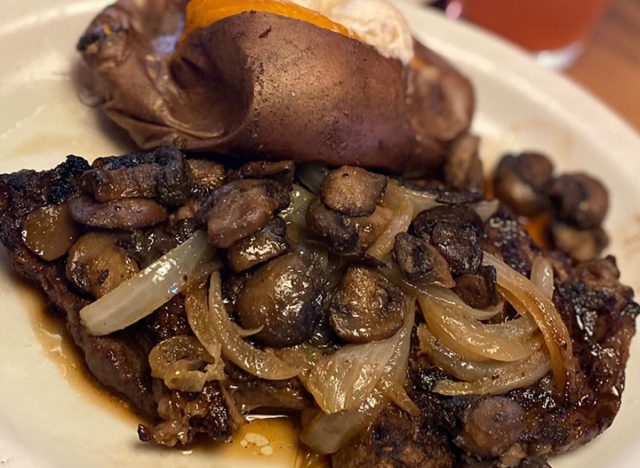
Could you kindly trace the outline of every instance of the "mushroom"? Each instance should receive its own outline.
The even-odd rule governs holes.
[[[393,211],[387,208],[376,206],[375,211],[369,216],[351,218],[345,217],[344,220],[346,225],[355,229],[358,235],[358,239],[357,243],[360,248],[366,249],[375,243],[375,242],[383,232],[393,217]]]
[[[75,286],[97,298],[107,294],[121,283],[135,275],[139,269],[137,263],[118,244],[121,235],[109,233],[93,232],[82,235],[70,250],[66,266],[66,276]]]
[[[265,345],[275,347],[286,347],[298,345],[311,338],[314,332],[314,327],[319,315],[319,297],[320,289],[310,265],[301,257],[291,252],[271,261],[259,269],[243,286],[237,298],[236,309],[240,323],[246,329],[261,329],[254,337]]]
[[[97,203],[85,196],[80,196],[69,201],[69,208],[71,216],[78,223],[97,228],[131,230],[152,226],[163,222],[167,216],[167,210],[153,200],[141,198],[127,198],[101,203]]]
[[[551,223],[549,230],[550,236],[552,241],[557,248],[568,255],[576,262],[581,262],[597,258],[602,253],[609,243],[608,237],[605,231],[600,227],[587,230],[580,230],[563,223],[556,221]]]
[[[485,309],[494,306],[498,304],[499,298],[497,291],[496,274],[496,269],[492,266],[483,266],[479,269],[477,274],[464,274],[457,278],[453,290],[463,301],[472,307],[479,309]]]
[[[526,216],[533,216],[538,214],[549,207],[549,199],[546,192],[552,180],[553,164],[547,157],[539,153],[525,152],[516,156],[510,155],[503,157],[495,171],[493,181],[495,195],[502,201],[509,206],[518,214]]]
[[[193,190],[198,194],[202,193],[207,194],[217,189],[223,185],[227,176],[225,166],[214,161],[202,159],[189,159],[187,162],[193,176]]]
[[[254,233],[263,227],[272,217],[275,212],[288,206],[290,201],[290,192],[282,187],[279,183],[264,179],[243,179],[228,183],[213,192],[201,210],[201,217],[206,219],[209,241],[217,247],[228,248],[236,242]]]
[[[524,410],[518,402],[504,397],[497,396],[482,399],[470,407],[463,416],[463,427],[455,442],[464,449],[481,457],[495,457],[500,455],[512,446],[519,438],[525,430],[524,417]]]
[[[343,278],[330,307],[329,317],[331,326],[340,338],[351,343],[363,343],[385,339],[391,337],[402,326],[407,310],[405,297],[401,290],[395,286],[374,269],[357,266],[349,268]]]
[[[422,211],[415,218],[411,226],[411,232],[415,235],[429,242],[435,226],[439,223],[447,222],[456,225],[461,228],[468,229],[472,231],[479,236],[484,235],[484,226],[482,220],[476,212],[466,206],[458,205],[445,205]]]
[[[344,166],[329,173],[322,182],[321,191],[322,202],[331,209],[341,214],[353,217],[370,215],[375,211],[376,205],[381,198],[387,185],[387,178],[358,167]]]
[[[52,261],[62,257],[67,253],[79,236],[79,227],[72,219],[66,205],[47,205],[33,211],[26,217],[22,227],[23,240],[29,249],[46,261]]]
[[[403,274],[408,278],[410,282],[418,286],[436,285],[448,288],[453,287],[455,283],[452,276],[446,259],[439,253],[437,249],[423,240],[406,233],[400,233],[395,237],[394,252],[394,258]]]
[[[227,259],[233,271],[237,273],[248,269],[260,263],[262,263],[286,252],[289,248],[286,238],[286,224],[281,218],[274,218],[265,225],[262,229],[251,235],[234,243],[227,251]]]
[[[411,232],[434,246],[447,261],[453,275],[459,275],[467,273],[475,273],[481,265],[483,257],[481,239],[484,233],[484,228],[481,218],[472,210],[465,206],[459,205],[441,206],[421,212],[414,220],[411,227]]]
[[[590,229],[598,227],[604,219],[608,210],[609,202],[607,190],[600,181],[584,173],[564,174],[555,180],[550,190],[550,195],[557,217],[566,223],[581,229]]]
[[[112,157],[100,158],[95,161],[91,170],[85,172],[81,178],[81,185],[84,190],[92,195],[96,201],[103,203],[124,198],[154,198],[160,203],[167,206],[176,207],[185,203],[189,196],[192,176],[183,153],[171,146],[163,146],[150,153],[139,154],[134,153],[118,158]]]
[[[239,171],[240,175],[244,178],[253,178],[272,179],[281,182],[287,187],[291,187],[293,183],[295,171],[295,164],[291,161],[280,161],[276,162],[268,161],[252,161],[242,166]]]
[[[347,223],[343,216],[325,206],[320,199],[315,199],[308,207],[306,219],[308,226],[314,233],[318,235],[328,244],[330,248],[337,252],[345,252],[352,251],[357,246],[358,240],[358,236],[357,227],[352,223]]]
[[[478,150],[480,141],[478,137],[467,134],[461,137],[454,142],[444,167],[444,172],[445,180],[449,188],[459,191],[467,191],[480,193],[484,193],[484,182],[483,166],[478,154]]]

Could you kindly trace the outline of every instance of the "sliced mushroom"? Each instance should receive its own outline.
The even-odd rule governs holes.
[[[494,192],[499,199],[509,206],[518,214],[526,216],[533,216],[538,214],[549,207],[549,199],[546,192],[552,180],[553,164],[547,157],[539,153],[526,152],[516,156],[510,154],[502,158],[494,173]]]
[[[410,282],[418,286],[436,285],[448,288],[454,287],[455,283],[452,276],[446,259],[439,253],[437,249],[423,240],[406,233],[400,233],[395,237],[394,254],[394,258],[402,272]]]
[[[494,457],[500,455],[515,443],[525,430],[524,417],[524,410],[520,404],[513,400],[503,397],[496,396],[483,399],[470,407],[464,414],[462,431],[455,442],[464,449],[481,457]]]
[[[381,198],[387,185],[387,177],[373,173],[358,167],[344,166],[329,173],[322,182],[321,191],[322,201],[331,209],[342,214],[353,217],[371,215],[374,211],[378,202]]]
[[[584,173],[564,174],[555,180],[550,190],[550,194],[554,209],[559,219],[580,229],[590,229],[598,227],[604,219],[607,213],[609,204],[608,191],[600,181]]]
[[[154,198],[160,203],[167,206],[176,207],[183,204],[187,201],[190,191],[192,178],[190,169],[182,152],[174,147],[163,146],[151,153],[131,154],[119,158],[113,157],[96,159],[92,169],[84,173],[81,179],[81,185],[85,191],[91,193],[96,201],[103,203],[124,198]]]
[[[350,267],[343,278],[330,308],[330,323],[335,332],[344,340],[351,343],[363,343],[385,339],[390,337],[402,326],[407,310],[405,297],[401,290],[395,286],[374,269],[362,267]]]
[[[445,180],[449,188],[459,191],[466,191],[484,193],[484,182],[483,166],[478,154],[478,150],[480,141],[478,137],[470,135],[464,135],[454,142],[444,167]]]
[[[270,221],[261,229],[255,233],[233,244],[227,251],[227,258],[230,266],[236,272],[240,272],[278,256],[288,251],[289,247],[286,238],[286,223],[279,218],[275,218]]]
[[[210,242],[217,247],[228,248],[236,242],[254,233],[263,227],[272,217],[275,212],[288,206],[290,199],[290,192],[274,181],[262,179],[244,179],[231,182],[217,189],[210,197],[204,206],[202,212],[207,224],[207,231]]]
[[[79,223],[97,228],[131,230],[152,226],[163,222],[167,217],[166,209],[151,199],[129,198],[102,203],[96,203],[84,195],[71,200],[68,205],[72,218]]]
[[[67,205],[50,205],[36,209],[25,218],[22,229],[23,240],[29,249],[46,261],[53,261],[65,255],[80,235],[80,228],[71,217]]]
[[[462,229],[470,229],[479,236],[484,235],[484,226],[482,220],[476,212],[466,206],[454,205],[444,205],[420,212],[413,221],[411,227],[411,232],[415,235],[429,242],[434,229],[437,224],[445,222],[455,225]]]
[[[571,257],[574,261],[581,262],[593,259],[598,258],[607,246],[609,242],[606,232],[600,227],[588,230],[580,230],[560,222],[555,221],[550,226],[549,232],[552,241],[557,248]]]
[[[472,230],[467,228],[462,228],[457,224],[446,222],[436,224],[432,233],[432,243],[444,257],[448,261],[451,271],[455,275],[461,275],[467,273],[474,273],[480,268],[483,258],[483,254],[480,237]]]
[[[377,205],[375,211],[370,216],[350,218],[346,217],[344,219],[346,225],[355,229],[358,235],[358,246],[364,250],[372,245],[384,231],[393,216],[393,211]]]
[[[70,251],[66,266],[66,276],[72,283],[82,290],[98,298],[106,294],[124,281],[135,275],[139,269],[137,263],[128,255],[126,251],[118,246],[119,234],[93,232],[83,235],[73,246]]]
[[[447,261],[453,275],[459,275],[467,273],[475,273],[481,265],[483,256],[482,252],[481,241],[484,231],[483,222],[476,212],[463,205],[453,205],[449,206],[441,206],[421,212],[414,220],[411,227],[411,232],[434,246]]]
[[[224,166],[214,161],[202,159],[189,159],[187,162],[193,176],[193,185],[192,190],[198,194],[207,194],[217,189],[223,185],[226,179],[227,173]]]
[[[160,166],[156,164],[143,164],[130,168],[120,168],[111,170],[107,170],[100,168],[94,168],[84,173],[80,179],[81,186],[86,192],[90,193],[97,202],[101,203],[124,198],[151,198],[155,196],[156,192],[156,186],[155,177],[160,173]]]
[[[272,179],[281,182],[287,187],[291,187],[293,183],[295,171],[295,164],[291,161],[252,161],[242,166],[239,171],[241,176],[244,178],[251,178]]]
[[[357,246],[358,240],[358,234],[356,226],[352,224],[348,224],[343,216],[325,206],[320,199],[315,199],[309,206],[307,213],[307,223],[312,232],[320,236],[335,252],[345,252],[352,251]]]
[[[485,309],[494,306],[498,304],[499,298],[497,291],[496,274],[495,268],[491,266],[484,266],[479,269],[478,274],[464,274],[457,278],[453,290],[463,301],[472,307],[479,309]]]
[[[266,345],[274,347],[287,347],[300,344],[312,337],[319,312],[319,290],[318,283],[309,264],[301,257],[292,252],[276,258],[258,270],[244,285],[237,298],[236,309],[240,323],[245,329],[262,329],[254,337]]]

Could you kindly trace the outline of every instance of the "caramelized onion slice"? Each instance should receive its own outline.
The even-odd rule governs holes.
[[[316,402],[322,411],[329,414],[347,410],[357,410],[367,399],[373,390],[387,373],[390,362],[395,355],[401,353],[400,361],[392,363],[393,366],[406,366],[408,361],[408,348],[401,350],[397,349],[409,341],[410,327],[413,323],[413,313],[411,317],[407,316],[404,324],[391,338],[357,345],[347,345],[333,354],[320,359],[311,371],[305,381],[306,388],[314,397]]]
[[[382,383],[375,387],[364,403],[354,411],[342,411],[332,414],[328,414],[318,411],[310,418],[303,418],[303,429],[300,436],[304,443],[318,453],[323,454],[331,454],[336,452],[351,440],[356,435],[369,427],[389,400],[381,388],[384,388],[387,393],[393,393],[401,387],[406,377],[410,347],[411,333],[415,319],[415,300],[408,300],[408,311],[407,318],[403,327],[398,333],[403,333],[403,338],[385,369],[385,378],[394,382],[393,389]],[[407,404],[407,410],[416,411],[417,407]],[[404,404],[400,403],[399,407],[403,408]],[[404,397],[398,397],[400,401]]]
[[[225,379],[223,362],[220,357],[221,348],[218,342],[212,349],[216,354],[210,354],[194,336],[175,336],[162,341],[153,348],[149,354],[149,363],[151,370],[151,375],[156,378],[162,379],[169,389],[191,392],[201,392],[206,382],[213,380],[221,380]]]
[[[567,328],[556,308],[546,292],[524,276],[514,270],[490,253],[484,252],[484,264],[493,266],[496,270],[498,287],[500,292],[521,315],[530,315],[535,321],[543,335],[549,354],[554,382],[557,392],[561,394],[569,390],[575,371],[576,362],[572,350],[572,342]]]
[[[205,272],[215,253],[215,248],[208,243],[206,234],[199,230],[189,239],[131,278],[80,311],[81,320],[91,334],[101,336],[123,329],[147,316],[174,297],[190,282],[197,278]]]
[[[429,356],[433,363],[443,370],[449,375],[463,381],[472,382],[483,379],[494,379],[517,368],[522,361],[508,362],[479,362],[466,360],[441,344],[429,330],[426,325],[423,324],[418,327],[417,334],[419,341],[420,352],[424,353]]]
[[[450,303],[434,295],[433,296],[421,295],[418,300],[425,319],[430,329],[438,339],[442,341],[446,346],[466,359],[480,361],[493,360],[507,362],[517,361],[528,357],[540,348],[542,343],[538,335],[518,336],[519,332],[518,328],[513,326],[507,330],[503,327],[508,324],[487,325],[465,316]]]
[[[436,200],[437,196],[435,194],[425,191],[418,191],[399,185],[395,180],[389,180],[386,192],[384,198],[384,204],[394,209],[402,205],[403,201],[409,201],[413,207],[415,214],[441,205]]]
[[[516,388],[525,387],[534,384],[544,377],[549,372],[550,364],[548,354],[543,350],[539,350],[526,359],[513,364],[508,367],[503,369],[497,376],[486,377],[472,382],[460,382],[448,380],[442,380],[436,383],[433,392],[448,396],[471,395],[493,395],[502,394]]]
[[[243,340],[227,312],[222,297],[220,273],[214,272],[211,276],[209,290],[209,306],[207,311],[206,304],[199,287],[194,294],[187,296],[185,306],[190,300],[196,308],[191,314],[187,307],[187,314],[192,330],[207,349],[207,342],[217,339],[222,348],[222,353],[225,358],[252,375],[268,380],[285,380],[295,377],[300,373],[300,369],[290,365],[271,353],[266,352],[255,347]]]
[[[386,228],[380,236],[367,251],[370,256],[382,260],[393,249],[396,235],[402,232],[406,232],[409,228],[414,216],[414,208],[410,201],[403,199],[399,201],[399,206],[394,211],[392,218]]]
[[[477,320],[488,320],[492,318],[502,311],[505,303],[502,301],[495,306],[488,309],[477,309],[472,307],[467,304],[456,294],[452,291],[448,289],[436,286],[430,286],[425,288],[420,288],[421,292],[437,301],[447,302],[450,307],[454,308],[467,317]]]
[[[305,188],[294,183],[291,193],[291,202],[287,208],[280,212],[278,216],[288,223],[290,223],[305,229],[307,228],[306,217],[309,206],[314,199],[314,195]]]
[[[540,288],[548,299],[552,299],[554,290],[554,276],[553,267],[550,260],[538,255],[533,262],[531,274],[531,281],[535,284],[540,287]]]

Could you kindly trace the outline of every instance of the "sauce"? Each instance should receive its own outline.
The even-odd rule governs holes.
[[[14,276],[15,291],[22,297],[29,297],[29,318],[37,339],[46,355],[57,367],[72,391],[76,392],[94,403],[97,410],[125,420],[131,427],[132,442],[137,440],[136,430],[139,423],[147,421],[133,410],[129,404],[113,394],[96,380],[87,369],[81,352],[75,345],[66,329],[62,316],[51,307],[47,307],[46,297],[19,278]],[[234,436],[231,444],[203,444],[181,452],[186,456],[196,452],[200,455],[210,453],[228,460],[264,461],[268,459],[269,463],[300,468],[322,468],[328,466],[324,458],[310,452],[298,442],[298,426],[294,420],[282,415],[254,415],[247,418],[251,421],[242,427]]]

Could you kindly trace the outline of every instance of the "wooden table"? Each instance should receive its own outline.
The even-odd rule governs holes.
[[[615,0],[604,18],[588,41],[584,53],[566,73],[612,108],[637,130],[640,132],[640,0]],[[597,115],[591,117],[597,120]]]

